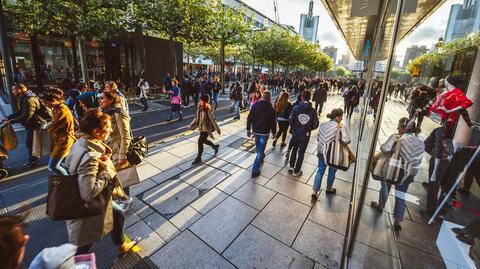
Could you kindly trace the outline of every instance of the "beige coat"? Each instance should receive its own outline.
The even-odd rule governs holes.
[[[207,105],[207,109],[206,110],[199,108],[197,109],[196,116],[192,122],[189,126],[189,130],[194,130],[198,128],[200,132],[207,132],[212,139],[214,138],[213,133],[215,131],[220,135],[222,134],[221,133],[220,129],[212,112],[212,109],[210,105]]]
[[[127,111],[121,108],[120,104],[115,104],[114,108],[108,109],[103,111],[111,116],[112,128],[112,132],[109,138],[106,142],[108,146],[113,150],[112,159],[114,162],[121,159],[123,160],[127,159],[126,155],[128,151],[128,148],[132,140],[130,122],[130,117]]]
[[[72,175],[77,174],[81,198],[86,201],[90,200],[101,192],[109,181],[113,179],[116,175],[116,171],[112,161],[108,160],[106,168],[99,171],[99,159],[103,154],[108,155],[111,151],[106,145],[101,142],[95,142],[82,137],[74,143],[69,154],[66,159],[66,164],[69,168],[69,173]],[[81,219],[66,221],[69,238],[69,242],[80,247],[96,242],[111,231],[113,227],[112,203],[110,201],[105,214]],[[84,154],[87,150],[89,152]]]

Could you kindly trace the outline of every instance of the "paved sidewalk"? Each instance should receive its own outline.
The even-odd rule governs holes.
[[[316,130],[312,135],[303,166],[303,176],[298,178],[288,174],[284,156],[285,148],[272,148],[270,139],[267,147],[265,160],[260,178],[251,179],[251,167],[255,158],[254,140],[246,138],[245,124],[247,114],[243,113],[240,121],[229,120],[221,124],[222,135],[213,140],[221,145],[219,154],[213,157],[213,150],[207,147],[204,153],[204,164],[196,167],[190,166],[196,154],[198,133],[186,132],[183,136],[169,140],[152,149],[149,155],[138,168],[142,182],[131,189],[134,201],[127,213],[126,232],[130,238],[142,236],[138,251],[120,260],[116,260],[115,249],[109,237],[94,245],[98,268],[314,268],[339,268],[343,245],[354,167],[345,172],[337,171],[335,185],[338,194],[329,197],[322,191],[317,202],[312,201],[310,196],[317,163],[316,150]],[[418,212],[424,203],[426,194],[420,183],[426,180],[426,161],[423,162],[420,173],[410,187],[409,194],[421,200],[408,202],[402,234],[395,239],[391,230],[394,199],[392,195],[383,214],[377,213],[367,205],[378,198],[379,183],[375,181],[370,182],[359,233],[353,255],[351,268],[400,268],[400,261],[404,268],[444,268],[435,241],[439,225],[427,225]],[[29,218],[31,240],[27,249],[26,258],[27,265],[42,248],[67,242],[64,222],[53,222],[45,218],[45,189],[40,189],[33,184],[29,189],[17,193],[17,197],[5,197],[20,202],[6,205],[6,212],[17,210],[22,202],[30,202],[34,212]],[[395,131],[398,119],[406,115],[405,103],[397,101],[388,101],[379,140],[383,141]],[[352,148],[356,148],[360,114],[356,113],[350,121],[345,120],[353,139]],[[343,98],[329,95],[324,114],[335,107],[343,107]],[[359,168],[364,168],[368,142],[362,142],[359,151]],[[366,125],[367,134],[363,141],[368,141],[373,123],[371,117]],[[426,119],[423,127],[426,135],[431,127]],[[321,189],[326,185],[326,176]]]

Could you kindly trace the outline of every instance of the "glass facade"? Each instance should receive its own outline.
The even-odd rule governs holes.
[[[70,39],[50,37],[39,37],[39,46],[43,83],[47,86],[52,86],[62,84],[66,79],[70,80],[74,78],[73,74],[74,66],[73,43]]]

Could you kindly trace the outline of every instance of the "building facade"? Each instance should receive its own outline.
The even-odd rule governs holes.
[[[444,39],[446,43],[466,36],[471,33],[480,29],[480,0],[464,0],[464,4],[453,4],[451,8]]]
[[[324,53],[332,59],[334,64],[336,64],[337,60],[336,62],[337,56],[338,48],[337,48],[333,46],[328,46],[330,47],[325,47],[323,50]],[[345,56],[346,59],[349,56]],[[347,64],[349,63],[344,63]],[[347,60],[348,62],[348,59]]]
[[[424,45],[420,46],[416,45],[412,45],[412,46],[406,49],[406,52],[404,57],[403,66],[406,67],[410,61],[426,53],[428,53],[429,49],[425,46]]]
[[[308,14],[301,14],[300,21],[299,33],[304,39],[313,43],[317,43],[318,42],[317,38],[318,30],[319,16],[313,16],[313,6],[314,4],[313,0],[311,0],[309,4],[309,9]]]

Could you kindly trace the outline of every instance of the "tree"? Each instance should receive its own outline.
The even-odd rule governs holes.
[[[345,77],[350,75],[350,73],[345,67],[341,66],[337,66],[336,68],[335,66],[334,72],[337,77]]]
[[[170,52],[173,64],[173,74],[178,76],[178,62],[175,41],[196,41],[203,42],[206,40],[205,31],[210,25],[210,19],[211,13],[209,7],[209,1],[201,0],[142,0],[140,13],[142,18],[144,18],[149,29],[167,37],[169,41]]]
[[[391,79],[397,81],[398,81],[401,76],[402,75],[400,70],[394,69],[393,69],[391,73]]]
[[[275,65],[279,63],[287,58],[291,52],[288,48],[288,40],[289,36],[288,32],[283,29],[275,27],[271,27],[265,34],[261,35],[258,41],[259,43],[258,57],[265,63],[270,63],[270,71],[273,75],[275,69]]]

